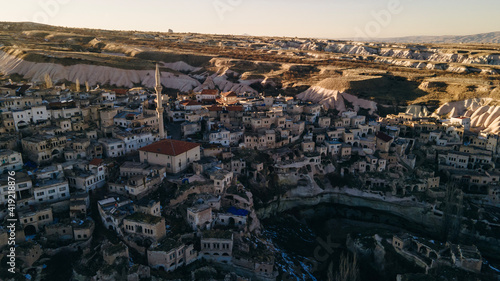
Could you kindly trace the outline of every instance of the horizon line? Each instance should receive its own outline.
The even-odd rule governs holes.
[[[359,41],[368,42],[372,40],[384,42],[380,40],[399,39],[418,37],[427,37],[431,38],[448,37],[462,37],[487,34],[500,32],[500,30],[461,35],[454,35],[450,34],[444,35],[410,35],[387,37],[335,37],[318,37],[312,36],[308,37],[298,36],[274,35],[256,35],[244,33],[240,34],[222,33],[207,33],[188,31],[177,32],[173,29],[173,33],[182,34],[195,34],[208,35],[231,36],[256,37],[274,38],[278,37],[285,38],[308,39],[330,40],[349,41]],[[30,21],[0,21],[0,23],[29,24],[36,24],[46,26],[72,29],[80,29],[95,30],[106,31],[129,32],[161,33],[169,33],[169,31],[132,29],[114,29],[100,28],[69,26],[55,25]],[[499,43],[490,43],[494,45]]]

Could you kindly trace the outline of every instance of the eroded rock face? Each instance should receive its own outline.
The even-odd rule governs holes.
[[[344,93],[334,90],[330,90],[323,88],[319,86],[313,86],[306,91],[298,95],[297,98],[305,101],[309,101],[323,105],[325,109],[335,109],[340,112],[344,112],[350,109],[357,111],[361,108],[369,110],[370,114],[372,114],[377,110],[377,106],[375,102],[362,99],[350,94]]]
[[[445,103],[434,112],[432,116],[440,116],[447,115],[450,117],[456,117],[465,116],[471,118],[471,126],[480,128],[486,132],[496,134],[500,133],[500,106],[497,100],[490,98],[478,98],[474,99],[467,99],[467,100]]]
[[[107,84],[126,87],[134,87],[134,84],[140,84],[151,88],[155,86],[154,70],[137,70],[123,69],[105,66],[82,64],[78,64],[66,66],[60,64],[48,63],[39,63],[27,61],[2,51],[0,51],[0,72],[7,74],[7,75],[17,73],[34,82],[38,82],[43,81],[46,74],[50,76],[52,80],[57,81],[65,80],[75,82],[78,78],[80,82],[87,81],[92,85],[101,84]],[[200,82],[184,74],[175,74],[168,72],[161,72],[162,84],[166,87],[176,89],[187,92],[199,86]]]
[[[317,39],[277,38],[268,38],[194,34],[159,33],[153,38],[150,34],[113,31],[93,31],[29,24],[3,23],[0,27],[9,26],[4,46],[0,47],[0,72],[7,75],[17,73],[32,81],[42,81],[46,73],[55,81],[67,80],[75,83],[77,77],[81,83],[88,81],[90,85],[103,84],[130,87],[140,84],[146,87],[154,86],[149,64],[158,60],[162,68],[162,86],[185,92],[209,89],[253,94],[258,93],[308,96],[308,100],[318,100],[327,107],[341,110],[367,107],[370,111],[375,108],[375,104],[369,104],[356,96],[385,105],[404,106],[415,103],[441,104],[446,101],[466,99],[472,97],[495,97],[489,94],[500,87],[496,77],[500,72],[500,56],[498,46],[473,44],[447,45],[338,41]],[[347,82],[332,88],[317,82],[328,79],[347,79]],[[11,45],[9,39],[24,38],[21,45]],[[314,97],[310,92],[318,92],[320,97]],[[475,81],[464,83],[463,79],[470,79]],[[358,76],[355,81],[352,76]]]
[[[433,214],[433,212],[423,212],[428,207],[423,203],[414,202],[408,201],[400,202],[385,200],[382,198],[378,199],[374,197],[366,197],[361,193],[358,195],[347,192],[332,192],[326,191],[319,194],[308,196],[297,195],[297,196],[282,197],[279,201],[267,202],[265,206],[258,209],[256,211],[260,219],[265,219],[278,213],[297,208],[312,208],[324,204],[332,205],[337,204],[353,208],[351,214],[354,219],[357,215],[356,209],[368,208],[376,212],[382,212],[390,214],[394,216],[408,219],[413,223],[422,227],[422,230],[426,229],[430,231],[439,229],[442,225],[442,217]],[[362,216],[361,212],[359,215]]]
[[[407,107],[406,113],[412,114],[412,115],[420,117],[425,117],[429,116],[432,112],[430,112],[426,106],[418,105],[411,105]]]

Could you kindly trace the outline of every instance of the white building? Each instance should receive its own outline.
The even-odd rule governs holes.
[[[464,127],[465,130],[470,130],[471,125],[471,121],[470,117],[465,117],[461,116],[463,117],[452,117],[450,120],[450,124],[458,124]]]
[[[8,175],[3,175],[0,179],[0,205],[5,206],[8,202],[9,194],[15,194],[16,203],[19,210],[24,209],[29,205],[33,205],[34,201],[33,195],[32,182],[30,178],[26,175],[22,173],[17,173],[16,178],[16,185],[14,186],[15,190],[9,185]],[[6,217],[7,213],[7,209],[3,208],[5,209],[0,211],[0,218]]]
[[[70,199],[70,193],[69,188],[68,181],[64,179],[50,179],[46,180],[42,180],[37,182],[34,186],[34,192],[35,202],[40,203],[50,203],[57,202]]]
[[[82,115],[81,112],[80,108],[76,107],[74,108],[70,108],[54,109],[50,110],[50,116],[55,119],[62,118],[69,118]]]
[[[117,157],[125,155],[126,153],[125,145],[124,141],[117,139],[106,138],[102,138],[98,141],[103,145],[106,157]]]
[[[158,135],[153,135],[153,133],[151,132],[135,133],[124,133],[120,132],[115,134],[114,137],[123,141],[125,150],[125,153],[130,153],[135,151],[143,147],[151,144],[158,139]]]
[[[0,172],[9,171],[17,171],[22,169],[23,167],[23,162],[21,153],[12,150],[6,149],[0,149],[0,161],[1,165],[0,168]]]
[[[14,121],[14,125],[17,131],[18,130],[21,128],[24,128],[31,123],[31,111],[29,110],[15,110],[17,111],[13,111],[12,114]]]
[[[116,99],[116,95],[115,93],[107,92],[103,92],[101,95],[103,99],[103,100],[110,101],[115,101]]]
[[[42,121],[49,120],[51,116],[49,111],[46,108],[46,106],[36,106],[27,109],[17,110],[12,111],[12,117],[14,121],[14,125],[17,131],[21,127],[25,126],[32,123],[36,123]]]
[[[211,101],[215,101],[219,94],[217,90],[204,89],[203,91],[198,94],[196,94],[196,98],[198,102]]]
[[[106,182],[107,173],[107,169],[104,165],[103,159],[97,159],[97,158],[90,161],[87,166],[86,164],[84,169],[77,169],[68,173],[67,174],[68,181],[70,186],[75,188],[79,190],[83,190],[87,192],[100,188],[104,186]]]
[[[226,147],[230,146],[231,141],[230,136],[230,131],[225,129],[219,129],[221,130],[213,131],[209,132],[208,136],[210,145],[211,144],[219,144]]]

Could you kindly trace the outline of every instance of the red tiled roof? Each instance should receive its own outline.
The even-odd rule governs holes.
[[[102,164],[103,163],[103,159],[95,158],[89,162],[89,165],[98,166]]]
[[[128,91],[127,89],[113,89],[112,91],[116,93],[114,94],[122,95],[126,95]]]
[[[223,107],[219,106],[211,105],[213,106],[206,108],[210,111],[222,111],[223,109]]]
[[[200,146],[200,144],[196,143],[167,139],[156,142],[152,144],[139,149],[141,151],[155,153],[172,156],[176,156],[186,152],[190,150]]]
[[[376,137],[380,139],[385,142],[388,142],[392,140],[393,138],[390,136],[382,132],[377,132],[376,135]]]
[[[202,104],[194,100],[186,100],[188,101],[184,101],[179,104],[181,104],[185,106],[199,105],[203,105]]]
[[[227,106],[226,109],[228,111],[243,111],[243,106]]]
[[[237,95],[235,92],[231,91],[227,92],[220,94],[225,97],[236,97]]]
[[[214,89],[203,89],[201,92],[202,95],[216,95],[218,94],[218,90]]]

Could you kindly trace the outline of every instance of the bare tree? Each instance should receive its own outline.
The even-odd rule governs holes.
[[[80,82],[78,78],[76,80],[76,92],[80,92]]]
[[[342,255],[340,259],[339,268],[337,272],[333,278],[333,264],[331,263],[329,267],[328,276],[329,281],[359,281],[359,270],[357,262],[357,257],[355,253],[351,259],[350,254]]]
[[[49,74],[47,72],[44,77],[45,85],[47,89],[49,89],[53,87],[53,83]]]

